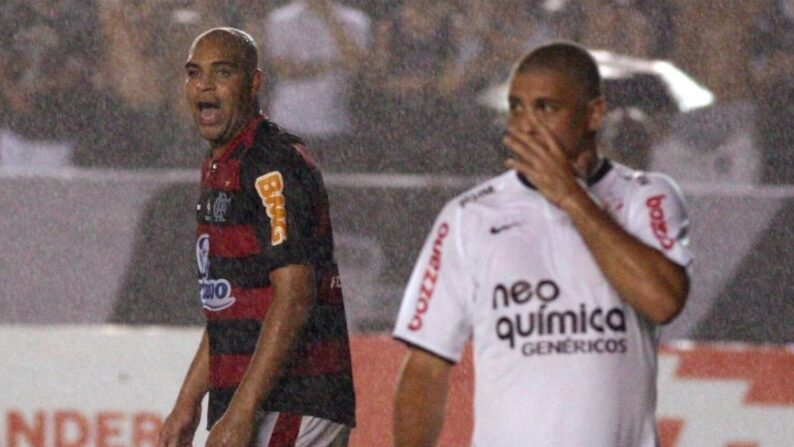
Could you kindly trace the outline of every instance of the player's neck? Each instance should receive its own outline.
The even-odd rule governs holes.
[[[582,152],[572,161],[572,167],[577,177],[586,180],[592,176],[598,168],[600,166],[602,158],[594,145],[591,149]]]
[[[245,130],[247,126],[259,113],[253,112],[246,114],[244,119],[240,119],[229,133],[229,137],[224,139],[221,141],[210,141],[211,155],[213,160],[219,159],[228,148],[228,145],[237,138],[239,134]]]

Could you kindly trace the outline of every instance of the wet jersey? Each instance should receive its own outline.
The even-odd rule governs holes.
[[[656,441],[654,417],[656,400],[656,327],[625,304],[607,281],[567,214],[546,200],[528,181],[511,170],[457,197],[444,207],[425,243],[406,290],[393,336],[453,362],[459,361],[467,341],[472,338],[475,369],[475,423],[472,445],[479,447],[526,446],[655,447]],[[627,232],[684,267],[692,261],[687,241],[687,218],[680,192],[670,179],[659,174],[639,172],[605,160],[588,184],[588,192]]]
[[[200,296],[207,323],[210,351],[210,380],[209,425],[213,424],[224,412],[251,359],[266,315],[274,296],[269,277],[270,271],[292,264],[306,264],[314,267],[317,297],[292,355],[279,382],[262,405],[263,411],[292,413],[318,417],[349,425],[354,425],[354,402],[348,337],[340,281],[333,253],[333,244],[327,196],[321,176],[299,139],[282,131],[274,124],[258,115],[227,146],[217,160],[207,158],[202,167],[201,192],[197,207],[196,255]]]

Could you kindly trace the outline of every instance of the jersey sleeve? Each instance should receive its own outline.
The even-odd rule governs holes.
[[[469,273],[469,262],[463,251],[460,222],[454,218],[455,208],[448,206],[439,216],[425,242],[406,288],[394,331],[393,336],[409,344],[417,346],[452,362],[458,362],[462,355],[465,345],[471,334],[471,308],[474,291],[474,278]]]
[[[637,180],[641,184],[634,192],[629,204],[627,226],[627,230],[644,243],[658,250],[674,262],[682,266],[687,267],[693,262],[693,256],[689,244],[689,222],[682,194],[676,184],[669,177],[659,174],[648,174]]]
[[[291,264],[313,264],[320,253],[317,241],[319,218],[316,205],[321,203],[316,184],[307,165],[299,161],[297,155],[294,160],[290,158],[278,161],[256,161],[245,179],[252,203],[257,236],[261,249],[261,256],[266,262],[268,271]]]

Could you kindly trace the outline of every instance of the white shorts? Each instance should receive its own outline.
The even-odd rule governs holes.
[[[324,419],[288,413],[268,412],[254,422],[257,428],[252,436],[251,447],[347,447],[350,433],[350,427]]]

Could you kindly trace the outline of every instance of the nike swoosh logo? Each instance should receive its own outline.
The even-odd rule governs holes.
[[[496,227],[491,227],[490,229],[490,233],[493,234],[497,234],[514,227],[520,226],[523,223],[519,222],[516,222],[512,223]]]

